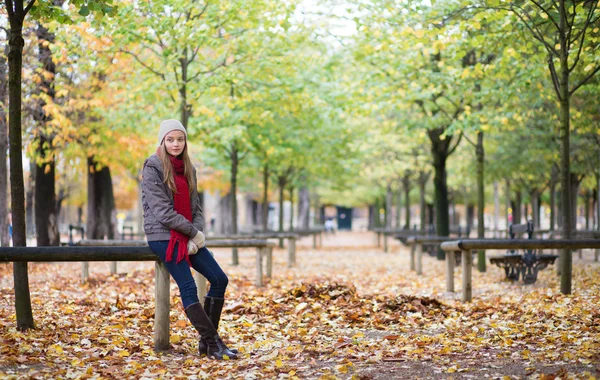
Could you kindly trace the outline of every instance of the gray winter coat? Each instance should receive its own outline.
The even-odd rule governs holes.
[[[204,230],[204,219],[196,187],[197,180],[195,169],[194,172],[194,185],[190,196],[192,211],[192,222],[190,222],[183,216],[174,210],[174,204],[173,193],[163,181],[163,172],[162,163],[159,157],[155,153],[144,162],[142,178],[142,200],[144,220],[144,229],[148,241],[170,240],[170,230],[173,229],[191,237],[195,236],[196,232]]]

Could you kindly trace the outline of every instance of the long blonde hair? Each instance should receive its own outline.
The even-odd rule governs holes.
[[[163,181],[173,191],[174,195],[177,191],[174,179],[174,171],[164,141],[163,141],[160,146],[157,153],[162,163],[164,180]],[[193,189],[196,185],[193,178],[193,166],[188,154],[187,145],[187,140],[185,146],[181,154],[184,164],[184,175],[187,181],[190,195],[192,193]]]

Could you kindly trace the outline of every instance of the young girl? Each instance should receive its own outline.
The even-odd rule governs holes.
[[[178,120],[166,120],[161,123],[158,138],[158,151],[144,162],[142,185],[142,199],[144,215],[144,228],[150,248],[162,261],[178,285],[186,315],[200,335],[199,352],[221,360],[226,356],[231,359],[237,358],[237,351],[229,349],[220,338],[217,331],[224,300],[228,279],[205,245],[203,214],[198,200],[196,172],[188,156],[186,140],[187,136],[186,130]],[[205,299],[204,309],[200,304],[195,283],[190,270],[190,266],[207,278],[210,283],[210,289]]]

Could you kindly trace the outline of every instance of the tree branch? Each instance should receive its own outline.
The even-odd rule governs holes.
[[[209,5],[209,4],[208,0],[207,2],[202,10],[196,15],[192,16],[190,11],[188,18],[189,20],[193,20],[201,18],[202,16],[205,12]]]
[[[553,23],[557,30],[561,29],[560,28],[557,22],[553,19],[552,15],[548,12],[548,10],[543,7],[539,2],[535,0],[531,0],[532,2],[533,3],[547,15],[548,19]]]
[[[523,22],[526,27],[531,33],[534,38],[542,43],[546,48],[550,52],[558,56],[559,55],[555,48],[548,43],[545,39],[543,34],[539,30],[536,25],[530,26],[527,20],[521,15],[519,11],[518,11],[511,5],[510,10],[516,14],[519,19]],[[532,22],[531,17],[519,7],[517,8],[524,12],[528,19]]]
[[[197,78],[198,76],[207,74],[211,74],[221,67],[225,67],[226,65],[226,59],[228,58],[224,58],[222,62],[213,68],[207,71],[200,71],[193,75],[194,76],[189,77],[187,81],[185,82],[189,82]]]
[[[27,5],[25,9],[24,8],[24,13],[22,14],[26,15],[30,10],[34,4],[36,0],[31,0]]]
[[[119,49],[120,52],[133,56],[136,61],[149,71],[154,74],[160,77],[161,79],[166,80],[164,74],[157,71],[152,68],[146,64],[134,53],[123,49]]]
[[[600,65],[599,65],[594,69],[593,69],[591,73],[587,76],[568,93],[571,95],[580,87],[585,84],[599,71],[600,71]]]
[[[463,136],[469,143],[475,147],[478,145],[475,143],[463,132]]]
[[[453,148],[449,149],[447,156],[449,157],[456,149],[458,146],[464,135],[461,131],[460,133],[456,142],[456,143]]]
[[[549,68],[551,75],[552,81],[554,88],[559,100],[563,100],[560,91],[560,85],[556,71],[553,61],[552,57],[549,53],[548,58],[548,62]]]
[[[586,19],[585,23],[582,27],[580,31],[578,32],[573,40],[568,40],[570,44],[578,40],[581,35],[580,46],[577,53],[576,58],[572,66],[573,67],[568,68],[569,73],[573,71],[577,64],[580,58],[581,53],[583,48],[585,37],[586,32],[589,25],[590,25],[592,16],[596,8],[596,4],[594,4],[590,10]]]

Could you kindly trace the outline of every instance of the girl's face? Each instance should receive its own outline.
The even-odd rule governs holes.
[[[185,134],[182,131],[176,130],[168,133],[165,137],[164,142],[167,153],[172,156],[177,156],[181,154],[185,148],[186,142]]]

